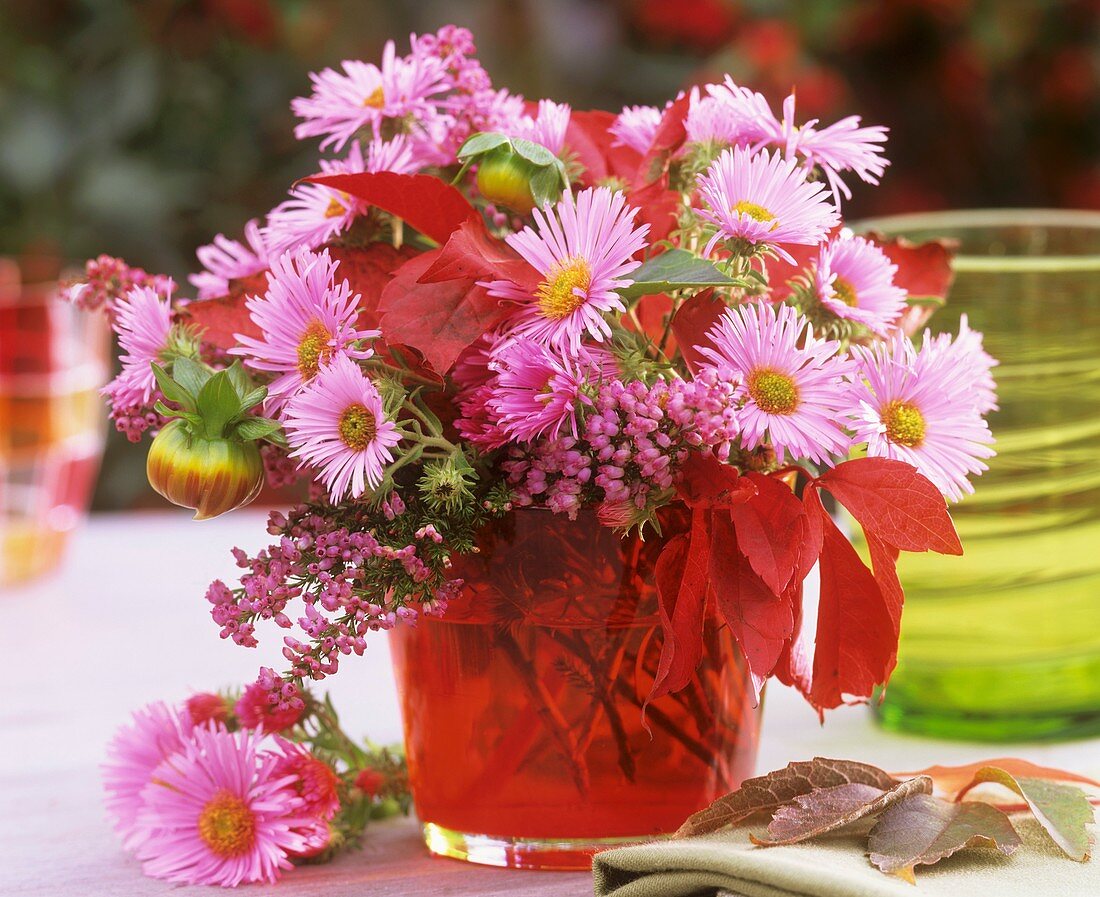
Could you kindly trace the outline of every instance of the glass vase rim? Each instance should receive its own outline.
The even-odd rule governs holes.
[[[878,230],[890,235],[903,234],[907,231],[934,229],[939,226],[946,229],[1012,227],[1074,228],[1100,231],[1100,211],[1084,209],[1066,209],[1035,207],[1013,207],[940,210],[906,213],[862,219],[851,226],[858,232]],[[984,255],[962,252],[955,255],[953,265],[956,271],[1040,271],[1063,272],[1069,270],[1100,271],[1100,251],[1080,253],[1008,255]]]

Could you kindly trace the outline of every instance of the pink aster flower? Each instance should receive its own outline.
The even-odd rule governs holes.
[[[339,779],[331,766],[316,757],[305,747],[277,736],[275,740],[281,755],[275,770],[277,777],[293,777],[292,787],[302,799],[305,812],[310,816],[322,820],[331,820],[341,808],[338,793]]]
[[[523,138],[541,145],[556,155],[560,155],[564,149],[566,133],[571,116],[571,107],[567,104],[559,104],[547,99],[539,100],[537,117],[524,116],[509,133],[509,136]]]
[[[868,455],[899,460],[911,464],[953,501],[974,490],[967,477],[988,469],[984,461],[995,453],[991,446],[993,438],[979,410],[983,405],[983,396],[971,387],[971,376],[982,362],[971,355],[981,344],[965,337],[961,343],[927,338],[919,351],[903,336],[889,343],[853,348],[862,377],[853,388],[853,426],[856,442],[866,442]]]
[[[225,698],[221,695],[209,692],[199,692],[188,697],[184,704],[186,710],[195,726],[211,724],[223,724],[227,722],[230,708]]]
[[[953,366],[962,371],[960,379],[974,395],[975,405],[979,413],[984,415],[999,408],[996,395],[996,384],[991,370],[1000,363],[985,351],[982,334],[970,328],[967,315],[962,314],[959,334],[953,338],[950,334],[942,333],[933,337],[926,331],[925,340],[931,340],[936,346],[935,356],[942,364]]]
[[[318,478],[327,488],[333,501],[338,502],[349,496],[357,499],[369,488],[375,488],[382,480],[384,467],[394,459],[390,449],[400,441],[401,435],[394,423],[385,416],[381,399],[375,386],[352,359],[344,355],[336,358],[322,369],[316,378],[291,399],[286,408],[284,419],[288,442],[294,450],[291,455],[316,470]]]
[[[310,75],[314,90],[311,96],[294,99],[292,111],[304,121],[294,129],[298,140],[322,135],[322,150],[331,144],[338,150],[362,128],[371,128],[375,136],[380,136],[380,126],[384,120],[430,121],[438,115],[435,98],[449,88],[443,61],[436,56],[420,53],[399,57],[391,40],[384,47],[381,67],[360,61],[349,60],[342,63],[343,73],[330,68]]]
[[[490,365],[497,373],[489,406],[506,436],[521,441],[530,441],[547,433],[553,439],[567,422],[574,437],[578,435],[578,405],[592,407],[594,396],[602,379],[618,373],[611,353],[597,348],[582,348],[576,356],[559,353],[531,340],[520,339],[507,343],[495,352]]]
[[[763,96],[735,85],[727,79],[727,85],[707,85],[708,95],[704,96],[698,88],[693,88],[690,94],[688,111],[684,121],[687,143],[707,143],[728,146],[748,146],[761,142],[767,134],[774,133],[774,118]]]
[[[763,94],[736,84],[728,74],[723,84],[707,84],[707,93],[718,104],[709,108],[709,116],[723,118],[724,123],[709,126],[718,134],[720,128],[724,129],[727,142],[731,145],[747,146],[756,151],[770,143],[781,143],[782,123],[777,119]]]
[[[235,705],[234,710],[242,727],[255,729],[267,734],[283,732],[294,727],[300,720],[305,710],[304,702],[300,699],[280,707],[269,689],[262,682],[253,682],[245,689]]]
[[[850,200],[851,192],[839,175],[850,170],[866,183],[878,184],[889,162],[883,155],[883,145],[887,139],[888,128],[881,126],[862,126],[860,116],[850,116],[823,128],[816,128],[817,120],[812,120],[799,127],[794,124],[795,94],[793,93],[784,101],[784,114],[782,124],[788,159],[796,154],[804,159],[808,168],[818,168],[823,173],[838,205],[841,196]]]
[[[133,713],[131,724],[121,727],[107,747],[107,760],[102,767],[104,787],[107,793],[106,805],[126,849],[132,850],[142,841],[143,833],[138,825],[138,817],[143,807],[142,792],[151,781],[154,772],[165,759],[183,750],[190,739],[193,726],[187,710],[178,713],[162,702],[155,702]]]
[[[609,129],[614,138],[613,145],[630,147],[643,155],[647,153],[651,146],[662,117],[662,111],[656,107],[640,106],[624,107]]]
[[[335,273],[339,263],[331,259],[327,250],[316,253],[303,248],[294,253],[286,253],[273,261],[268,276],[268,289],[264,297],[251,297],[245,302],[252,320],[262,333],[261,339],[237,333],[239,345],[229,351],[244,358],[253,369],[274,374],[265,406],[271,414],[281,409],[289,398],[316,375],[322,363],[340,355],[364,360],[373,354],[372,349],[359,347],[359,341],[379,337],[379,330],[357,330],[354,325],[359,313],[360,296],[352,292],[346,280],[336,285]]]
[[[113,325],[122,352],[120,356],[121,370],[118,376],[100,392],[108,396],[115,407],[136,407],[148,405],[156,387],[156,381],[150,363],[163,361],[162,357],[168,345],[172,322],[171,302],[169,297],[173,284],[168,281],[166,295],[162,297],[152,286],[132,287],[126,297],[115,303]]]
[[[583,190],[575,198],[567,193],[554,209],[534,210],[535,225],[507,238],[507,242],[544,277],[532,295],[508,280],[484,283],[491,295],[522,303],[514,321],[513,335],[525,336],[576,356],[584,333],[601,342],[612,332],[603,315],[610,311],[626,311],[617,290],[633,283],[626,276],[641,264],[632,257],[647,245],[648,224],[635,228],[633,222],[638,210],[627,206],[623,193],[603,187]]]
[[[906,308],[906,291],[893,283],[897,268],[879,247],[845,229],[834,239],[820,247],[814,275],[813,288],[816,298],[837,317],[863,324],[876,334],[885,335]]]
[[[270,261],[268,247],[258,221],[254,219],[245,224],[244,234],[247,245],[228,238],[221,234],[217,235],[212,243],[199,248],[195,254],[205,270],[188,278],[191,284],[197,289],[199,300],[225,296],[229,291],[230,280],[248,277],[266,269]]]
[[[733,379],[739,383],[739,398],[744,403],[737,417],[743,446],[750,451],[767,442],[773,445],[780,464],[788,454],[796,459],[807,458],[817,463],[827,463],[831,457],[846,454],[852,442],[840,424],[850,404],[849,363],[836,357],[838,342],[815,339],[808,321],[792,307],[753,303],[725,311],[719,322],[707,334],[713,345],[696,347],[709,361],[720,379]]]
[[[268,214],[265,238],[272,257],[300,247],[316,249],[348,230],[370,207],[369,203],[343,192],[318,184],[306,183],[293,187],[288,198]],[[391,141],[371,140],[365,157],[358,141],[353,141],[347,158],[337,161],[321,160],[320,164],[323,174],[336,174],[387,171],[399,173],[414,173],[419,167],[407,138],[398,134]]]
[[[282,870],[291,868],[290,855],[308,851],[311,843],[307,833],[315,822],[305,810],[304,802],[292,786],[293,779],[281,773],[279,754],[261,750],[261,737],[247,732],[230,733],[223,729],[199,728],[193,731],[191,742],[159,766],[143,792],[144,807],[138,820],[146,835],[136,852],[146,875],[176,883],[234,886],[244,883],[277,881]]]
[[[716,226],[717,231],[704,249],[707,255],[719,241],[731,241],[738,249],[769,250],[794,265],[794,258],[782,248],[782,244],[812,245],[820,242],[831,228],[839,223],[837,212],[829,202],[825,185],[817,182],[809,182],[795,160],[784,160],[779,153],[770,154],[766,152],[754,155],[744,148],[726,149],[697,181],[700,194],[709,207],[698,212],[702,218]]]

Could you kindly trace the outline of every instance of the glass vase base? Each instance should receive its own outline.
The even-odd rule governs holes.
[[[891,731],[946,739],[991,742],[1059,741],[1100,735],[1100,712],[1036,714],[990,715],[938,711],[921,706],[913,707],[894,701],[889,700],[874,706],[874,712],[883,728]]]
[[[599,839],[545,839],[510,837],[467,833],[445,828],[433,823],[425,823],[423,829],[425,842],[430,852],[436,855],[449,857],[476,864],[508,868],[553,871],[590,871],[592,854],[608,849],[652,839],[643,836]]]

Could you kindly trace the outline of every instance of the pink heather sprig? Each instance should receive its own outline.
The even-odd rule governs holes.
[[[734,386],[709,372],[694,381],[660,380],[649,386],[638,380],[627,384],[615,379],[602,385],[580,439],[570,436],[543,441],[528,448],[513,448],[502,466],[519,506],[546,505],[550,510],[574,517],[584,503],[632,508],[639,520],[668,500],[679,467],[690,451],[709,451],[725,461],[738,432]]]
[[[243,573],[237,589],[215,580],[206,593],[222,637],[246,647],[256,647],[256,622],[267,619],[283,630],[298,630],[300,635],[284,635],[282,652],[289,665],[288,680],[321,679],[338,671],[340,657],[365,652],[367,632],[391,629],[400,622],[414,623],[419,616],[440,616],[461,589],[462,581],[447,579],[452,550],[468,551],[483,517],[460,522],[435,516],[419,505],[415,514],[407,514],[407,503],[395,493],[374,508],[364,504],[338,508],[322,505],[302,505],[288,515],[272,512],[267,530],[279,539],[253,557],[238,548],[233,552]],[[284,680],[261,677],[273,705],[285,702]],[[298,613],[289,606],[299,597],[305,606]]]
[[[104,254],[86,262],[84,276],[64,285],[61,292],[62,296],[81,308],[88,311],[101,310],[113,319],[115,303],[124,297],[135,287],[148,287],[159,293],[167,294],[171,289],[171,278],[164,275],[150,274],[141,268],[131,266],[121,259]]]

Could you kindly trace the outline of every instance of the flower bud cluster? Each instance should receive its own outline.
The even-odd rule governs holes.
[[[619,509],[618,518],[623,518],[625,509],[652,511],[663,502],[674,483],[679,466],[690,451],[708,451],[725,461],[737,432],[736,384],[721,380],[711,372],[691,381],[661,379],[648,386],[640,380],[627,383],[612,379],[601,386],[580,438],[566,436],[512,449],[503,466],[519,506],[543,505],[574,518],[582,505],[594,502]]]

